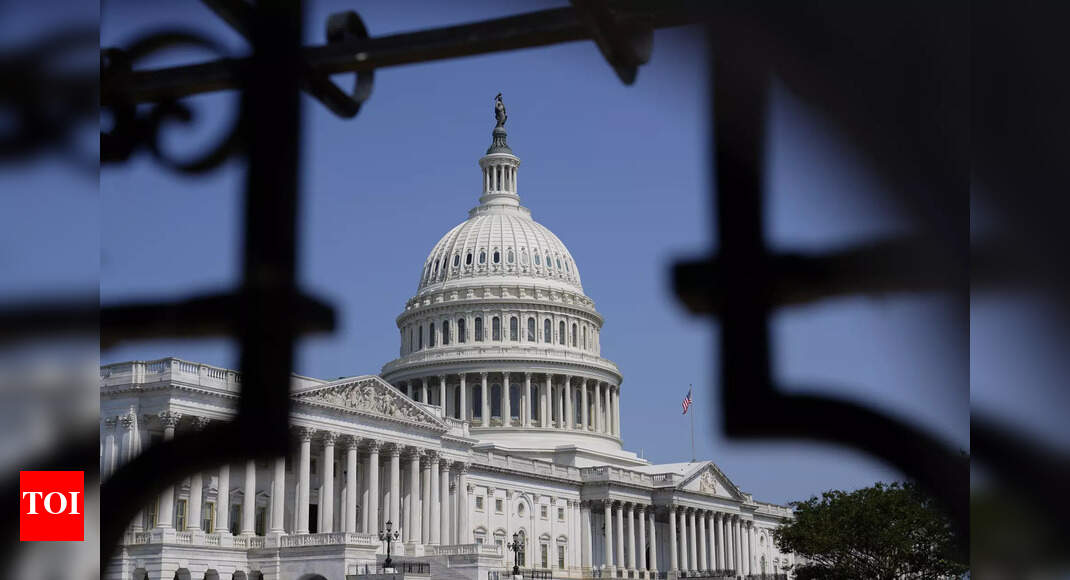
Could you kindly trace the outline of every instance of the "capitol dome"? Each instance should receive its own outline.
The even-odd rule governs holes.
[[[604,320],[584,293],[578,268],[568,248],[553,232],[532,219],[530,210],[520,204],[517,182],[520,160],[507,145],[503,106],[487,152],[479,161],[483,181],[478,205],[468,211],[468,218],[441,237],[423,262],[417,291],[396,319],[400,334],[399,357],[383,366],[382,377],[414,399],[442,409],[446,417],[466,422],[472,436],[480,440],[479,446],[524,456],[580,466],[613,463],[630,466],[646,463],[621,446],[619,411],[621,375],[616,365],[601,356],[600,335]]]

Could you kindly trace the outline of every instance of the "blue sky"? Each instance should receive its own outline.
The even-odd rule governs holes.
[[[509,142],[522,161],[518,180],[522,202],[568,245],[580,269],[585,289],[607,321],[602,334],[603,355],[619,364],[624,376],[621,410],[625,444],[656,463],[688,460],[688,423],[680,416],[679,401],[693,383],[698,456],[715,460],[736,483],[763,501],[787,502],[831,488],[853,488],[900,476],[879,462],[845,448],[807,443],[740,443],[723,438],[717,408],[717,336],[709,322],[688,316],[670,292],[669,269],[673,260],[706,253],[713,238],[707,134],[705,64],[697,31],[682,29],[657,32],[653,57],[632,87],[622,86],[591,42],[377,70],[373,94],[355,120],[337,119],[312,100],[305,100],[300,215],[300,276],[304,288],[336,305],[340,325],[334,334],[300,342],[296,372],[326,378],[375,372],[399,352],[394,319],[416,288],[422,262],[436,241],[478,202],[480,175],[476,161],[490,143],[493,95],[502,91],[509,113]],[[953,333],[948,301],[934,295],[837,300],[778,313],[774,327],[775,374],[789,390],[800,385],[878,405],[963,449],[969,448],[968,344]],[[145,156],[100,172],[100,284],[102,300],[169,298],[229,288],[239,278],[241,162],[201,177],[176,176]],[[909,223],[892,204],[880,202],[881,188],[850,148],[783,89],[771,101],[767,224],[772,245],[817,251],[909,230]],[[557,4],[402,2],[312,2],[306,20],[306,41],[320,43],[329,13],[357,8],[373,35],[489,18]],[[197,28],[239,52],[244,44],[198,3],[108,2],[102,12],[102,45],[123,45],[148,26],[177,23]],[[102,362],[175,356],[221,365],[236,366],[237,352],[230,341],[168,341],[128,344],[102,353]],[[233,113],[234,94],[193,98],[205,123],[172,131],[164,144],[178,153],[194,151],[219,135]],[[160,63],[206,57],[204,52],[160,57]]]

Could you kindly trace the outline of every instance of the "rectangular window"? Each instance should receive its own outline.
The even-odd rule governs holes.
[[[266,536],[266,521],[267,507],[257,507],[255,513],[255,534],[259,536]]]
[[[518,318],[514,316],[510,318],[510,341],[518,341],[519,337]]]
[[[186,499],[178,499],[176,503],[175,522],[175,529],[178,531],[185,531],[187,526],[187,509],[188,503]]]
[[[484,504],[483,497],[481,496],[476,496],[475,501],[476,499],[476,509],[479,510],[483,510]]]
[[[215,512],[216,506],[215,502],[207,502],[204,504],[202,528],[206,533],[214,533],[215,529]]]
[[[449,345],[450,340],[449,321],[442,321],[442,342],[443,346]]]
[[[158,502],[158,497],[155,501],[151,502],[147,509],[145,514],[146,526],[149,529],[155,528],[157,524]]]
[[[458,319],[457,324],[458,339],[458,343],[466,343],[466,321],[463,319]]]
[[[543,520],[548,518],[548,507],[544,505],[540,507],[540,516]]]
[[[536,323],[534,318],[529,318],[527,325],[527,339],[530,343],[536,341]]]
[[[241,523],[240,521],[242,504],[232,504],[230,508],[230,518],[229,516],[230,530],[232,535],[240,535]]]
[[[558,548],[557,560],[557,564],[558,568],[565,569],[565,545],[559,545]]]
[[[552,324],[550,319],[545,319],[544,324],[543,333],[543,337],[544,343],[552,343]]]
[[[559,331],[558,336],[559,340],[559,344],[565,345],[566,339],[565,321],[561,321],[559,324]]]
[[[492,319],[492,341],[501,341],[501,325],[500,320],[497,316]]]
[[[429,348],[432,348],[436,346],[436,337],[435,324],[432,322],[429,326]]]
[[[502,513],[503,511],[503,500],[501,499],[495,499],[495,509],[497,513]]]
[[[483,321],[481,317],[477,317],[475,320],[475,341],[480,342],[484,340],[483,333]]]
[[[565,517],[565,512],[564,508],[558,508],[558,520],[560,521],[564,521]]]
[[[549,568],[548,553],[549,546],[546,544],[541,544],[540,548],[541,564],[541,568]]]

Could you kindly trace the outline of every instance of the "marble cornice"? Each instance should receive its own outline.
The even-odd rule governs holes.
[[[516,296],[502,297],[462,298],[432,302],[428,304],[419,304],[408,308],[396,317],[396,324],[400,326],[412,319],[432,315],[437,313],[473,310],[482,307],[493,306],[487,309],[507,309],[511,306],[517,310],[531,309],[535,305],[538,312],[552,312],[589,318],[601,328],[604,324],[604,318],[592,305],[572,304],[533,297],[522,297]]]

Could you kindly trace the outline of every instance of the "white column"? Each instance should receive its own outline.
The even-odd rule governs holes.
[[[368,467],[366,473],[368,485],[367,505],[363,507],[366,508],[368,526],[364,532],[374,534],[383,529],[380,525],[379,511],[379,479],[380,465],[379,456],[382,443],[376,440],[372,440],[369,445],[368,456]]]
[[[401,527],[400,514],[400,446],[394,443],[388,452],[390,460],[389,467],[389,487],[390,493],[389,506],[389,519],[392,523],[395,529]]]
[[[197,471],[190,476],[190,489],[188,502],[189,510],[189,517],[187,523],[187,529],[194,530],[202,530],[202,524],[203,484],[203,478],[201,472]]]
[[[110,417],[104,420],[104,462],[100,478],[105,479],[113,473],[117,464],[117,455],[116,432],[119,424],[116,417]]]
[[[669,519],[670,555],[670,571],[679,571],[678,558],[677,529],[676,506],[669,505]]]
[[[613,434],[617,437],[621,437],[620,412],[620,388],[618,384],[614,389],[613,402],[613,411],[614,415],[613,420],[614,426],[614,430]]]
[[[323,493],[319,500],[319,510],[322,526],[319,530],[320,533],[334,533],[334,453],[337,434],[329,431],[324,433],[323,444],[323,460],[322,479]]]
[[[719,568],[717,561],[716,551],[714,513],[708,511],[705,516],[706,520],[706,526],[708,535],[707,548],[707,557],[708,569],[714,570]]]
[[[732,550],[733,564],[738,574],[742,574],[742,567],[739,532],[739,517],[733,514],[731,524]]]
[[[566,375],[564,384],[565,406],[565,415],[564,428],[569,429],[574,429],[574,412],[571,385],[571,376]]]
[[[635,553],[636,549],[636,539],[634,519],[634,504],[629,503],[626,508],[627,534],[628,541],[627,544],[627,553],[628,551],[627,565],[629,570],[635,570],[637,558]]]
[[[273,483],[271,497],[271,523],[269,531],[269,535],[285,535],[284,520],[285,473],[285,457],[279,457],[275,459],[274,466]]]
[[[428,510],[426,523],[428,528],[428,543],[435,545],[440,544],[441,540],[440,529],[441,525],[439,460],[437,453],[432,452],[429,456],[429,463],[430,479],[427,484],[430,502]]]
[[[617,560],[619,564],[619,568],[625,568],[626,564],[624,545],[624,533],[625,531],[623,523],[623,504],[616,504],[614,510],[616,513],[615,535],[617,547]]]
[[[706,531],[706,517],[704,512],[698,512],[696,515],[698,551],[698,564],[697,568],[701,570],[710,570],[708,559]]]
[[[230,464],[224,464],[219,469],[217,491],[215,531],[227,536],[231,535],[230,531],[229,516],[230,471]]]
[[[420,402],[425,404],[429,404],[429,395],[428,378],[421,379]]]
[[[636,548],[637,552],[637,562],[638,570],[643,571],[647,570],[646,551],[646,529],[645,506],[641,505],[637,507],[636,516],[638,523],[638,544]]]
[[[157,528],[173,528],[174,494],[174,486],[168,486],[159,496],[157,511]],[[163,435],[163,440],[168,441],[173,439],[176,426],[181,416],[180,414],[170,411],[161,411],[158,416],[164,428]]]
[[[551,408],[549,396],[549,387],[550,375],[545,373],[543,382],[539,385],[540,411],[540,421],[539,426],[545,428],[552,426],[551,415]]]
[[[593,547],[592,534],[591,507],[589,502],[584,501],[580,503],[581,539],[582,543],[581,550],[581,566],[589,569],[592,565],[592,551]]]
[[[439,521],[440,527],[439,537],[442,545],[450,544],[450,535],[449,531],[451,525],[449,516],[450,512],[449,480],[450,468],[450,462],[442,458],[439,463],[439,501],[440,517]]]
[[[604,544],[603,548],[604,552],[604,563],[606,568],[612,568],[614,563],[613,555],[612,530],[613,525],[612,518],[612,510],[610,500],[603,501],[604,513]]]
[[[754,574],[754,538],[752,521],[746,521],[747,543],[747,570],[748,574]]]
[[[254,517],[255,513],[256,485],[256,466],[254,460],[248,460],[245,467],[244,482],[244,493],[242,507],[242,513],[241,528],[240,532],[242,536],[250,536],[255,535],[255,522]]]
[[[648,514],[649,524],[649,535],[650,537],[649,544],[651,548],[649,560],[647,563],[648,570],[657,572],[658,569],[657,560],[657,548],[658,546],[656,534],[656,514],[654,506],[650,506]]]
[[[587,379],[583,378],[581,381],[581,426],[582,430],[587,431],[590,429],[588,408],[588,390]]]
[[[525,373],[525,383],[523,395],[524,404],[522,405],[523,415],[522,426],[527,427],[531,426],[532,403],[531,398],[531,373]]]
[[[725,560],[723,525],[723,514],[719,512],[714,512],[714,542],[716,563],[715,564],[715,569],[722,570],[727,568]]]
[[[467,482],[467,473],[470,466],[466,463],[461,463],[458,472],[458,509],[459,513],[458,518],[460,527],[458,535],[458,543],[465,544],[473,543],[468,517],[470,507],[468,483]]]
[[[502,425],[507,427],[511,425],[511,415],[510,372],[503,372],[501,403]]]
[[[466,373],[460,373],[459,398],[458,418],[462,420],[470,420],[470,411],[468,407],[467,398]]]
[[[594,414],[594,430],[599,433],[603,431],[602,408],[602,381],[596,381],[594,388],[594,405],[595,409]]]
[[[357,517],[356,508],[358,499],[357,486],[357,467],[359,438],[355,436],[347,436],[345,441],[346,445],[346,488],[345,513],[345,532],[352,533],[357,532]],[[369,532],[365,528],[363,532]]]
[[[431,522],[432,502],[432,491],[431,458],[425,454],[421,460],[421,500],[420,521],[419,526],[421,542],[425,545],[430,544],[430,536],[432,528]]]
[[[405,541],[415,543],[418,541],[421,536],[420,524],[421,522],[419,514],[421,513],[420,502],[420,463],[421,451],[418,449],[414,449],[409,456],[409,496],[407,514],[408,526],[408,530],[405,534]]]
[[[480,372],[481,382],[481,390],[482,426],[487,428],[490,424],[490,418],[491,414],[490,409],[490,396],[487,379],[487,372]]]
[[[299,484],[299,491],[297,503],[297,525],[296,534],[309,534],[310,474],[310,456],[311,452],[310,441],[315,429],[301,427],[296,430],[300,441],[298,466]]]
[[[680,515],[680,541],[682,557],[681,558],[681,569],[687,571],[693,570],[692,561],[692,553],[693,543],[689,542],[689,535],[688,531],[689,519],[689,508],[682,508]]]

